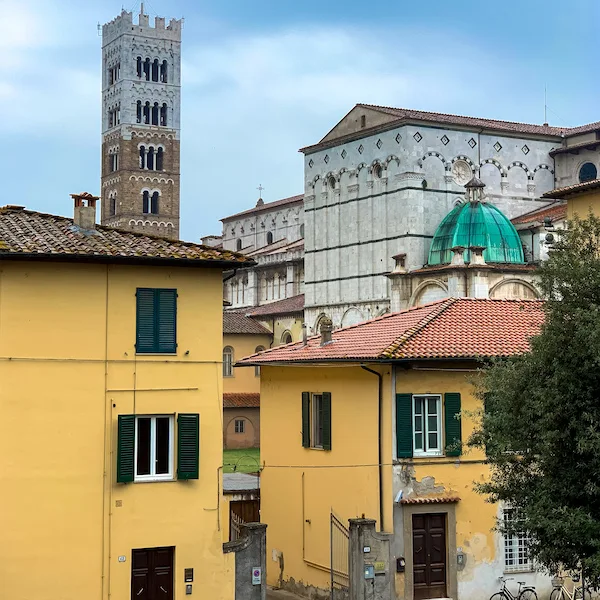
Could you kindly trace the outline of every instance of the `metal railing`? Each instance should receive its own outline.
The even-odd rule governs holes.
[[[332,512],[330,514],[330,564],[331,600],[343,600],[348,598],[349,584],[349,577],[348,573],[349,565],[348,561],[349,531],[342,521]]]

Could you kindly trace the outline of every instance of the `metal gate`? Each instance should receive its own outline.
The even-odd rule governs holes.
[[[348,558],[349,534],[348,528],[344,526],[343,522],[337,518],[332,511],[330,514],[330,567],[331,589],[331,600],[343,600],[348,598],[349,580],[348,571],[349,567]]]

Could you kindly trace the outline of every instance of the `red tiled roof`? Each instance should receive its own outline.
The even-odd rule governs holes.
[[[248,316],[255,317],[288,314],[302,313],[304,309],[304,294],[300,294],[292,297],[266,304],[262,305],[250,310],[247,314]]]
[[[451,503],[455,503],[460,501],[460,498],[457,496],[444,496],[422,497],[411,497],[402,498],[400,501],[401,504],[413,505],[418,504],[428,504]]]
[[[552,190],[543,194],[541,198],[551,198],[562,199],[569,195],[600,188],[600,179],[596,179],[564,187]]]
[[[289,243],[286,237],[272,244],[258,248],[247,253],[246,256],[253,257],[270,255],[282,253],[295,250],[304,249],[304,239],[302,238]]]
[[[545,218],[549,217],[553,221],[566,219],[567,213],[567,203],[557,202],[549,206],[529,212],[512,219],[512,224],[521,224],[539,222],[543,222]]]
[[[300,203],[303,202],[304,195],[302,194],[259,205],[255,207],[223,218],[220,221],[224,222],[244,216],[252,214],[257,214],[290,204]]]
[[[461,298],[449,298],[396,313],[388,314],[366,322],[334,331],[332,343],[320,346],[320,336],[312,336],[304,347],[302,341],[278,347],[242,359],[238,364],[247,365],[277,363],[355,361],[384,361],[426,359],[470,359],[478,357],[506,356],[526,352],[529,348],[529,338],[538,333],[544,319],[543,300],[501,300]]]
[[[239,392],[235,393],[223,393],[223,408],[251,408],[260,407],[260,393],[252,393]]]
[[[227,310],[223,312],[223,334],[247,334],[272,335],[271,331],[253,319],[246,316],[246,311],[242,310]]]
[[[21,258],[61,260],[113,261],[145,263],[149,262],[192,265],[202,266],[212,263],[216,265],[238,266],[241,262],[252,266],[255,262],[242,254],[193,243],[169,240],[165,238],[98,225],[91,231],[83,231],[73,223],[73,219],[28,210],[18,206],[5,206],[0,209],[0,258]]]

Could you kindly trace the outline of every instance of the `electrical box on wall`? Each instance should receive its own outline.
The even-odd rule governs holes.
[[[368,565],[366,564],[364,568],[364,578],[367,580],[374,579],[375,575],[375,572],[374,565]]]
[[[404,557],[397,557],[396,562],[396,572],[401,573],[405,572],[405,570],[406,562]]]

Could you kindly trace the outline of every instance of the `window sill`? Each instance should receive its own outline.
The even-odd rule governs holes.
[[[135,352],[136,356],[177,356],[177,352],[169,353],[171,352]]]
[[[133,483],[148,483],[169,482],[174,482],[179,481],[171,475],[168,477],[149,477],[135,478]]]
[[[527,574],[531,574],[536,572],[534,568],[533,567],[529,567],[526,569],[505,569],[502,574],[508,575]]]
[[[442,453],[437,452],[435,453],[429,453],[413,454],[413,458],[420,459],[420,458],[424,459],[439,458],[443,458],[446,456]]]

